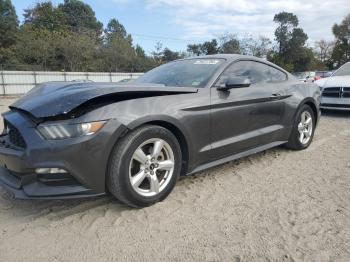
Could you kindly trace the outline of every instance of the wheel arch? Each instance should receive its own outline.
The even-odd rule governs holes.
[[[299,105],[298,109],[297,109],[295,114],[297,114],[297,113],[302,106],[305,105],[309,105],[312,110],[314,114],[315,118],[315,123],[317,124],[319,120],[319,113],[318,115],[319,110],[317,106],[315,105],[317,104],[313,98],[307,98],[303,100]]]
[[[167,129],[168,130],[176,137],[180,145],[181,150],[182,154],[182,164],[181,175],[185,175],[187,172],[189,166],[190,158],[190,143],[186,137],[186,131],[183,131],[185,130],[179,126],[181,126],[176,120],[170,119],[167,116],[166,118],[162,117],[148,117],[144,119],[138,119],[140,120],[134,122],[129,125],[128,126],[129,131],[134,130],[142,126],[149,125],[155,125],[160,126]]]
[[[311,102],[312,101],[307,101],[305,104],[309,106],[310,106],[313,111],[315,118],[315,122],[318,123],[318,111],[316,106],[315,103]]]

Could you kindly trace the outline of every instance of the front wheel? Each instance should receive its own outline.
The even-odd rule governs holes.
[[[299,110],[297,114],[293,129],[288,142],[286,146],[291,149],[296,150],[302,150],[308,148],[312,141],[314,135],[315,127],[315,116],[313,111],[309,105],[303,105]]]
[[[168,130],[162,127],[156,126],[144,126],[126,135],[116,146],[111,156],[109,166],[109,171],[107,175],[107,186],[110,192],[121,201],[131,206],[138,207],[142,207],[151,205],[165,198],[171,191],[175,185],[181,170],[181,150],[178,142],[175,136]]]

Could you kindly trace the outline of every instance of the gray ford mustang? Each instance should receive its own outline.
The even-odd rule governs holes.
[[[25,96],[10,106],[10,111],[3,114],[5,128],[0,138],[0,184],[18,198],[31,199],[57,199],[96,196],[109,192],[124,203],[136,207],[148,206],[165,198],[172,190],[180,175],[188,175],[242,157],[283,144],[292,149],[299,150],[307,148],[310,144],[319,118],[320,88],[311,83],[301,83],[286,71],[266,61],[253,57],[237,55],[215,55],[180,60],[166,64],[152,70],[133,82],[113,84],[78,82],[53,82],[37,86]]]

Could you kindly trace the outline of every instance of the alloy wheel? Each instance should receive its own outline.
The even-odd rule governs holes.
[[[163,191],[170,182],[174,172],[174,163],[175,159],[173,151],[170,145],[165,140],[158,138],[154,138],[146,141],[139,146],[133,154],[130,162],[129,171],[129,176],[130,182],[135,192],[142,196],[151,197],[156,195]]]
[[[304,145],[308,143],[310,140],[312,135],[313,129],[313,120],[311,115],[308,111],[304,111],[301,115],[300,123],[298,125],[299,139],[300,143]]]

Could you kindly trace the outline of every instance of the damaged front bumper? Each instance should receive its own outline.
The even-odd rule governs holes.
[[[69,177],[64,178],[52,177],[48,179],[41,178],[36,174],[26,174],[24,175],[15,173],[5,168],[0,167],[0,185],[13,195],[16,199],[62,199],[69,198],[67,199],[78,198],[91,197],[103,195],[105,193],[95,193],[89,189],[81,185],[74,180]]]
[[[26,199],[57,199],[90,197],[102,195],[106,193],[105,182],[105,177],[107,169],[109,155],[118,139],[126,129],[126,128],[117,121],[112,119],[100,131],[92,136],[53,141],[45,140],[36,129],[36,124],[23,113],[16,111],[10,111],[4,115],[5,121],[15,128],[20,134],[26,143],[20,147],[13,145],[13,138],[8,134],[4,134],[0,136],[0,185],[13,194],[15,198]],[[51,174],[39,173],[35,170],[45,168],[53,168],[65,170],[66,172]]]

